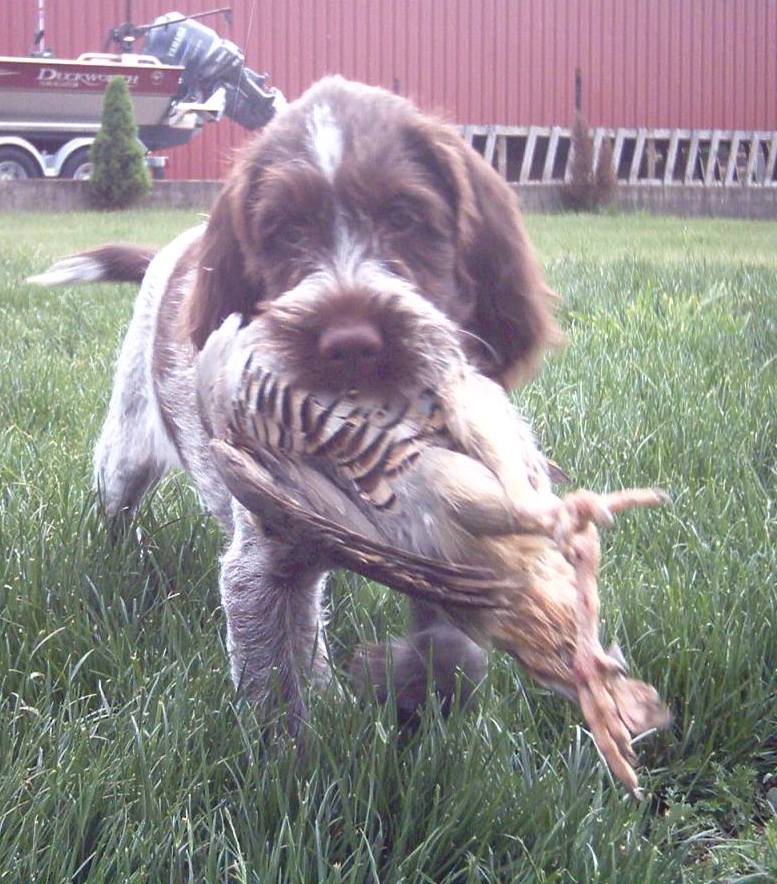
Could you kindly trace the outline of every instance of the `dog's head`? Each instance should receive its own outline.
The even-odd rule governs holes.
[[[284,327],[297,381],[308,387],[400,386],[413,365],[413,329],[398,304],[422,297],[432,315],[443,315],[461,331],[462,345],[480,370],[510,387],[533,372],[544,350],[558,338],[549,292],[533,255],[512,194],[500,177],[449,126],[419,112],[409,101],[385,91],[335,77],[320,81],[286,109],[240,157],[213,211],[203,241],[196,284],[187,309],[188,332],[198,348],[229,313],[240,312],[247,318],[261,314],[265,305],[283,302],[292,321]]]

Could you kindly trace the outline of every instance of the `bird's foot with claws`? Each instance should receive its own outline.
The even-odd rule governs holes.
[[[666,502],[668,498],[664,492],[650,488],[636,488],[607,493],[599,493],[584,489],[577,490],[566,495],[560,500],[560,504],[553,516],[552,538],[567,559],[575,566],[576,550],[575,538],[590,524],[607,528],[613,526],[615,514],[633,508],[647,506],[656,506]]]

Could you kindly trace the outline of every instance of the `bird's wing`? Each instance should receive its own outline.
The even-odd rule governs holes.
[[[500,606],[490,592],[502,582],[490,569],[445,561],[398,548],[381,538],[375,528],[352,501],[320,472],[301,464],[276,457],[272,459],[272,471],[244,448],[221,440],[212,440],[210,447],[217,467],[230,492],[251,512],[272,525],[275,534],[313,544],[336,566],[346,568],[411,596],[435,603],[483,608]]]
[[[570,484],[572,480],[559,464],[550,458],[546,458],[548,473],[553,484],[562,485]]]

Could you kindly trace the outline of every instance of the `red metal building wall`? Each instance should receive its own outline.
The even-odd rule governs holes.
[[[292,99],[318,77],[331,71],[403,91],[423,105],[461,123],[569,124],[573,113],[575,68],[582,74],[584,111],[592,125],[607,125],[758,129],[777,129],[777,0],[232,0],[234,23],[230,26],[220,17],[204,22],[244,48],[250,67],[270,70],[273,81]],[[47,0],[47,42],[61,57],[100,48],[109,28],[125,19],[126,0]],[[188,146],[170,151],[170,174],[176,177],[220,177],[234,148],[245,142],[248,133],[228,121],[211,126]],[[0,0],[0,54],[26,54],[36,21],[36,0]],[[134,0],[135,23],[145,22],[172,9],[190,13],[226,4],[225,0]]]

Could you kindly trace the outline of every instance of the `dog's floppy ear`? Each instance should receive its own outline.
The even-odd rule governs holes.
[[[455,210],[457,221],[457,283],[460,291],[469,303],[470,317],[464,328],[471,333],[475,359],[481,371],[510,389],[533,376],[546,350],[564,340],[553,315],[556,297],[547,285],[525,232],[515,196],[507,184],[476,151],[467,146],[456,130],[432,118],[416,120],[414,146],[439,175]]]
[[[459,210],[460,224],[459,272],[461,285],[469,286],[475,297],[475,307],[469,330],[493,347],[494,367],[487,371],[506,388],[510,389],[529,379],[537,369],[545,351],[563,342],[563,336],[555,322],[554,308],[557,297],[547,285],[524,228],[515,195],[503,179],[474,151],[462,145],[468,181]]]
[[[202,349],[210,333],[219,326],[225,317],[235,312],[250,315],[254,304],[261,298],[261,283],[252,278],[246,265],[248,210],[247,202],[250,184],[253,179],[249,158],[245,157],[235,167],[217,200],[209,219],[201,244],[196,281],[185,306],[183,317],[183,333],[198,349]]]

